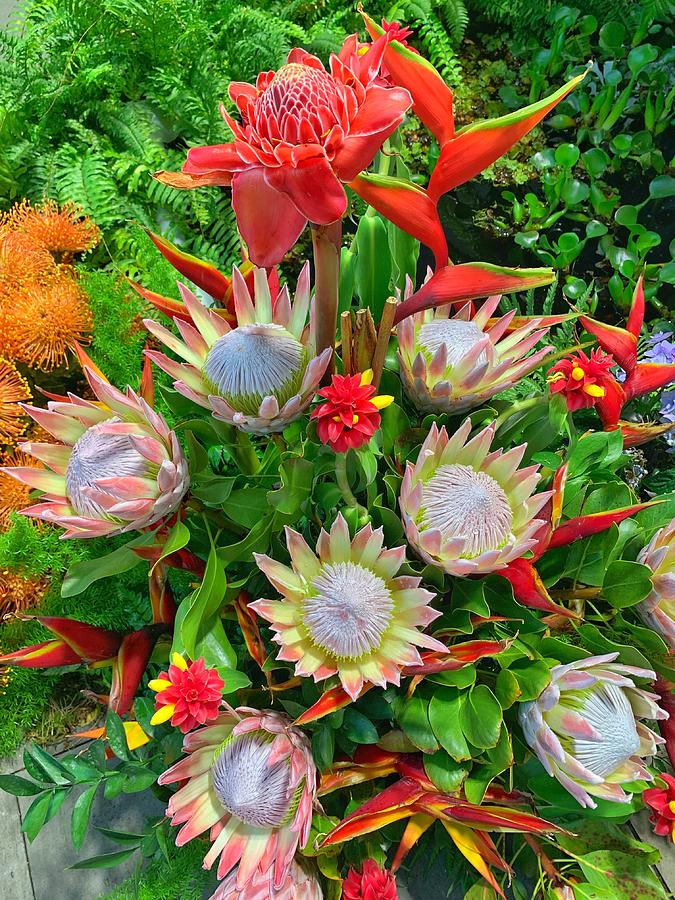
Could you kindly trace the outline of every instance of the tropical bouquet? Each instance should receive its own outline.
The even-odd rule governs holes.
[[[157,172],[156,179],[176,189],[229,188],[242,242],[242,264],[226,275],[155,234],[155,246],[180,274],[180,300],[134,285],[165,321],[148,317],[146,361],[137,386],[114,386],[78,344],[87,396],[49,394],[46,406],[23,405],[43,437],[20,444],[28,463],[4,470],[32,491],[26,514],[76,540],[127,535],[107,556],[74,564],[63,585],[67,597],[136,566],[148,566],[148,616],[144,626],[124,634],[65,617],[39,616],[50,639],[0,657],[7,667],[88,667],[100,673],[105,719],[84,751],[56,759],[38,746],[25,751],[28,776],[2,776],[1,788],[33,799],[23,827],[32,840],[73,790],[72,841],[81,848],[95,797],[151,789],[167,806],[141,836],[103,829],[122,849],[75,866],[113,865],[134,854],[160,861],[193,840],[218,882],[211,900],[396,899],[396,874],[411,851],[458,859],[467,897],[599,898],[667,895],[650,866],[658,853],[618,827],[648,805],[658,834],[673,838],[675,782],[666,770],[675,746],[675,497],[642,497],[630,463],[632,450],[673,428],[644,418],[645,401],[675,380],[675,365],[645,357],[640,341],[650,287],[637,279],[627,321],[609,323],[575,311],[535,313],[535,289],[552,284],[553,270],[451,262],[442,222],[442,197],[499,159],[585,78],[584,69],[549,97],[508,115],[455,128],[452,92],[432,65],[409,44],[407,28],[364,16],[368,40],[352,35],[326,68],[313,54],[294,48],[280,70],[260,73],[255,84],[232,83],[222,111],[233,142],[190,149],[181,172]],[[411,177],[400,155],[402,122],[415,116],[439,146],[426,187]],[[296,263],[309,225],[313,262]],[[507,295],[529,290],[527,316]],[[155,391],[153,366],[170,377]]]

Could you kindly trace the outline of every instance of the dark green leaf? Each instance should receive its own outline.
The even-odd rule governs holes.
[[[426,753],[435,752],[438,748],[438,743],[430,724],[428,714],[428,702],[415,693],[410,699],[401,701],[401,707],[397,714],[397,719],[402,729],[411,742],[419,749]]]
[[[445,750],[441,749],[434,753],[423,757],[423,762],[426,774],[435,786],[442,791],[453,793],[461,787],[470,770],[470,766],[457,763]]]
[[[461,761],[471,759],[471,753],[459,723],[461,710],[467,694],[452,688],[436,689],[429,705],[428,717],[436,737],[442,746],[455,761]]]
[[[106,717],[106,735],[110,749],[120,760],[128,760],[130,756],[126,735],[123,723],[121,719],[113,710],[109,710]]]
[[[21,776],[15,775],[0,775],[0,789],[15,796],[33,796],[42,792],[45,788]]]
[[[66,868],[71,870],[112,868],[124,862],[137,852],[137,847],[132,848],[92,857],[78,862]]]
[[[80,794],[73,808],[71,822],[71,837],[73,845],[76,850],[80,849],[87,831],[93,803],[98,786],[98,783],[92,785]]]
[[[486,685],[478,684],[469,691],[460,711],[460,721],[462,730],[466,738],[470,743],[479,748],[486,748],[496,746],[500,734],[502,723],[502,710],[498,700]]]
[[[625,560],[614,560],[606,570],[602,588],[603,595],[612,606],[620,609],[632,606],[644,599],[652,591],[651,571],[648,567],[636,562]]]
[[[348,708],[344,711],[343,728],[344,732],[348,738],[359,744],[374,744],[378,742],[379,736],[376,728],[370,720],[363,714],[352,708]]]

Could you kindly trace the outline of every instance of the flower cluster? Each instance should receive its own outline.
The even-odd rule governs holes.
[[[330,386],[320,389],[317,394],[327,401],[315,406],[310,418],[317,420],[317,433],[322,443],[327,444],[337,453],[343,453],[350,449],[357,449],[367,443],[378,430],[381,422],[380,410],[391,404],[395,398],[389,395],[376,395],[376,389],[372,384],[373,373],[371,369],[363,373],[350,376],[333,375]]]

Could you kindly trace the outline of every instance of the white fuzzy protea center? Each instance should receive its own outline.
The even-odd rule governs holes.
[[[602,737],[601,741],[576,738],[570,740],[571,746],[569,751],[579,762],[596,775],[606,777],[639,749],[640,741],[636,728],[634,714],[624,691],[614,684],[600,683],[587,692],[578,705],[576,702],[573,707]],[[567,705],[564,698],[563,705]]]
[[[466,542],[462,556],[475,557],[487,551],[498,549],[505,544],[511,534],[513,515],[507,496],[498,482],[486,473],[477,471],[470,466],[458,464],[451,464],[440,467],[424,486],[422,500],[422,526],[440,530],[444,539],[463,538]]]
[[[343,658],[357,658],[378,648],[392,617],[393,602],[385,581],[366,568],[351,562],[324,565],[322,572],[314,578],[312,585],[318,593],[305,601],[303,609],[305,625],[315,643],[336,657]]]
[[[204,365],[204,375],[219,393],[238,411],[257,414],[260,403],[267,396],[275,396],[281,405],[296,392],[304,368],[305,352],[303,345],[282,326],[275,324],[254,324],[239,327],[220,337],[210,350]]]
[[[288,795],[290,776],[288,760],[279,760],[270,765],[269,760],[273,743],[265,736],[255,732],[235,737],[226,744],[215,760],[211,772],[213,788],[220,802],[226,810],[244,823],[258,827],[273,828],[280,827],[286,820],[291,805]]]
[[[460,362],[479,340],[484,337],[484,333],[474,322],[462,320],[439,318],[422,325],[419,331],[418,340],[421,347],[432,357],[443,344],[446,348],[448,365],[453,366]],[[483,364],[486,360],[486,354],[482,351],[477,360],[477,365]]]
[[[148,475],[149,469],[148,461],[135,450],[126,434],[107,434],[103,429],[119,420],[111,419],[89,428],[77,441],[73,447],[66,471],[66,488],[69,501],[80,516],[100,518],[109,516],[97,503],[90,499],[86,492],[88,488],[95,487],[99,480],[113,477],[136,476],[144,477]]]

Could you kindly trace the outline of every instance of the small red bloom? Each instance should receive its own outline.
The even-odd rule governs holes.
[[[343,900],[398,900],[395,877],[390,871],[380,868],[374,860],[370,859],[365,861],[360,873],[351,868],[347,877],[343,882]]]
[[[588,358],[582,350],[575,356],[562,360],[549,370],[547,379],[552,394],[560,393],[564,395],[569,411],[593,407],[607,394],[608,389],[619,383],[609,371],[616,363],[611,355],[604,354],[602,350],[595,349]]]
[[[203,657],[189,664],[179,653],[173,653],[168,673],[161,673],[159,677],[149,682],[149,687],[158,692],[155,699],[156,711],[151,720],[151,725],[160,724],[170,719],[172,725],[179,728],[184,734],[199,726],[215,719],[218,715],[224,683],[215,669],[206,669]]]
[[[389,41],[397,41],[412,51],[416,53],[418,52],[407,43],[407,38],[413,34],[413,30],[396,21],[388,22],[383,18],[381,22],[382,27]]]
[[[675,778],[667,774],[661,774],[659,778],[667,784],[665,788],[652,788],[643,792],[642,797],[645,803],[652,811],[650,819],[654,827],[654,834],[668,837],[675,844]]]
[[[319,439],[330,446],[335,452],[345,452],[351,449],[357,449],[367,443],[380,426],[381,420],[379,410],[390,404],[394,398],[388,395],[375,396],[376,388],[370,383],[373,376],[372,370],[368,370],[364,373],[348,376],[333,375],[331,384],[318,392],[327,402],[321,404],[312,411],[311,418],[316,420]]]

